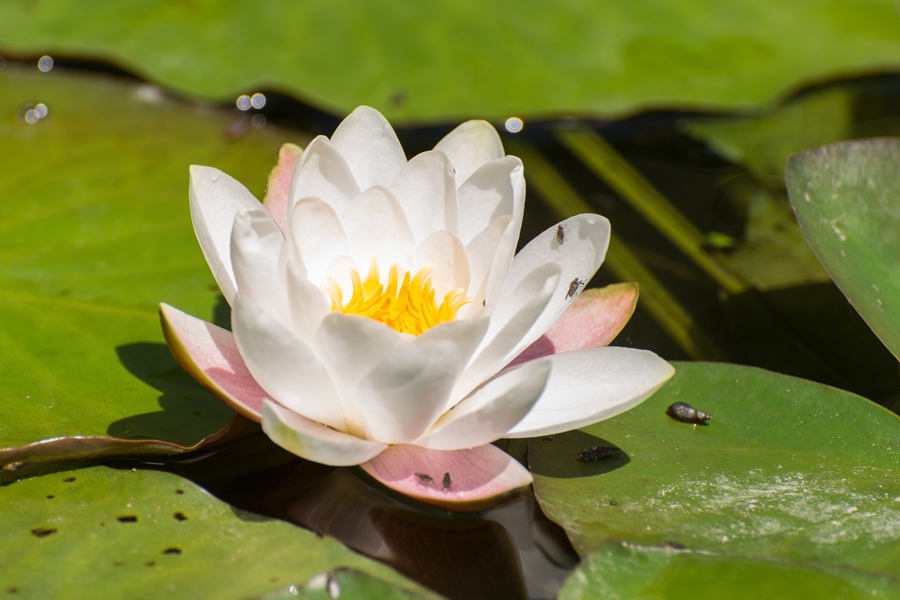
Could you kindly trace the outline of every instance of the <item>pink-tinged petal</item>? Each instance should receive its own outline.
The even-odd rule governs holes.
[[[662,386],[674,373],[674,368],[652,352],[623,347],[605,347],[580,350],[548,356],[526,364],[550,361],[552,368],[544,392],[526,416],[506,434],[507,438],[522,438],[553,434],[571,430],[613,417],[639,404]]]
[[[375,109],[365,106],[361,106],[354,110],[339,126],[331,138],[331,142],[346,160],[361,190],[365,190],[375,185],[387,187],[407,162],[404,152],[394,131],[386,119]]]
[[[237,346],[250,372],[261,387],[278,403],[308,418],[343,431],[347,428],[340,400],[328,373],[312,348],[256,305],[241,297],[236,297],[232,313],[232,327]]]
[[[526,487],[532,483],[531,473],[514,459],[494,446],[487,445],[465,450],[445,451],[428,449],[410,445],[392,446],[367,462],[360,465],[367,473],[386,486],[400,493],[426,503],[455,510],[475,512],[494,506],[506,494]]]
[[[333,206],[316,197],[305,197],[298,200],[291,212],[290,229],[291,258],[302,262],[308,278],[318,285],[324,284],[325,272],[337,256],[347,254],[348,250],[348,240],[340,219]]]
[[[386,281],[391,264],[398,263],[408,269],[414,260],[415,238],[409,225],[402,207],[397,200],[386,188],[375,186],[369,188],[354,199],[343,215],[341,220],[347,236],[350,256],[365,270],[360,276],[365,278],[372,256],[379,260],[382,281]]]
[[[476,171],[482,166],[490,161],[502,158],[505,154],[499,135],[491,124],[482,120],[472,120],[458,126],[435,146],[434,150],[442,152],[449,158],[455,169],[457,186],[462,184]]]
[[[267,399],[262,406],[262,429],[273,442],[296,455],[311,461],[334,466],[352,466],[368,461],[386,449],[386,445],[337,431],[329,427],[306,418]]]
[[[288,213],[292,212],[297,200],[306,197],[317,197],[332,207],[338,215],[342,215],[352,199],[360,193],[360,189],[345,159],[325,136],[319,136],[312,141],[302,155],[296,167],[290,184],[288,204]]]
[[[509,301],[518,282],[534,269],[547,264],[555,264],[562,270],[556,289],[541,315],[511,354],[509,360],[522,352],[548,330],[562,316],[596,272],[605,257],[610,237],[610,226],[608,220],[601,216],[593,214],[581,214],[563,221],[564,243],[559,243],[558,225],[547,229],[527,244],[514,258],[509,270],[499,302],[500,307]]]
[[[629,282],[610,285],[605,287],[586,290],[575,299],[572,304],[559,320],[542,336],[511,362],[510,367],[545,356],[582,349],[608,346],[626,324],[634,312],[638,299],[638,283]]]
[[[164,335],[171,352],[185,370],[222,402],[242,415],[256,422],[262,422],[262,403],[268,396],[251,375],[241,355],[231,332],[185,313],[167,304],[160,304],[160,317]]]
[[[237,288],[232,267],[230,248],[232,231],[235,215],[242,209],[252,210],[261,208],[261,203],[240,183],[231,177],[215,168],[194,165],[190,166],[190,210],[193,227],[202,251],[219,286],[227,301],[231,303],[237,292]]]
[[[276,165],[269,174],[263,205],[273,218],[283,233],[286,231],[286,224],[290,184],[294,171],[303,151],[298,145],[287,143],[281,146],[278,153],[278,160]]]
[[[437,231],[427,237],[415,250],[415,271],[430,263],[434,264],[435,268],[431,273],[432,287],[436,293],[435,299],[439,306],[445,294],[450,291],[458,288],[467,289],[470,283],[470,267],[466,249],[456,235],[449,231]]]
[[[291,319],[284,282],[278,266],[280,253],[284,244],[284,236],[272,217],[265,209],[252,210],[242,209],[236,214],[232,233],[231,258],[239,295],[253,302],[278,320],[285,327],[291,327]]]
[[[526,415],[540,396],[548,379],[551,367],[550,362],[542,361],[513,369],[507,369],[480,387],[440,418],[426,435],[413,443],[418,446],[441,450],[453,450],[471,448],[488,444],[502,437]]]
[[[365,420],[367,436],[382,442],[392,444],[413,442],[424,434],[449,406],[450,394],[458,377],[485,333],[488,325],[488,319],[465,319],[438,324],[414,339],[404,347],[393,351],[371,369],[358,385],[355,394],[356,405]]]
[[[522,221],[525,197],[525,183],[523,166],[520,160],[513,156],[507,156],[488,163],[479,168],[458,190],[459,215],[458,220],[459,237],[466,244],[497,218],[504,215],[512,215],[517,233]]]

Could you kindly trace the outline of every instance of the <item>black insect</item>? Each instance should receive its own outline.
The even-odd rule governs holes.
[[[598,459],[609,457],[620,451],[620,449],[616,447],[598,446],[590,446],[579,451],[578,460],[580,462],[593,462],[595,466]]]
[[[586,282],[577,278],[570,283],[567,294],[565,300],[575,296],[578,292],[586,283]]]
[[[427,474],[423,473],[416,472],[415,475],[423,484],[428,484],[433,482],[433,480],[431,476]]]
[[[445,472],[442,483],[444,491],[449,491],[451,488],[451,478],[449,472]]]
[[[560,246],[564,244],[566,240],[565,236],[566,232],[565,225],[560,223],[557,228],[556,235],[556,240]]]
[[[667,414],[677,420],[687,423],[699,424],[712,419],[710,415],[691,406],[691,405],[681,402],[676,402],[668,407]]]

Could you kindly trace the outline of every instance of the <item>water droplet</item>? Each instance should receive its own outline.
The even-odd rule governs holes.
[[[339,598],[340,594],[340,586],[336,580],[329,576],[326,588],[329,596],[332,600]]]
[[[521,131],[524,125],[522,119],[515,117],[511,117],[506,120],[505,127],[509,133],[517,133]]]
[[[252,106],[252,101],[249,95],[242,95],[237,98],[236,103],[237,108],[241,110],[241,111],[245,111],[249,110]]]
[[[295,596],[299,595],[299,590],[297,586],[293,584],[288,588],[290,593]]]
[[[251,120],[252,125],[257,128],[261,128],[265,126],[267,121],[266,117],[261,114],[255,114]]]
[[[149,104],[156,104],[162,101],[164,97],[162,90],[156,86],[149,84],[142,84],[135,89],[135,97],[140,101]]]
[[[24,119],[27,123],[32,124],[36,123],[40,118],[37,113],[34,109],[29,109],[25,114]]]
[[[220,176],[220,172],[217,170],[210,172],[209,177],[211,182],[215,183],[219,180]]]
[[[34,110],[37,114],[38,118],[43,118],[47,116],[48,112],[48,108],[44,103],[39,103],[35,106]]]
[[[48,55],[44,55],[39,59],[38,64],[38,69],[43,72],[48,72],[54,67],[54,62],[52,58]]]
[[[260,109],[264,107],[266,103],[266,97],[261,93],[255,93],[251,98],[251,106],[256,109]]]

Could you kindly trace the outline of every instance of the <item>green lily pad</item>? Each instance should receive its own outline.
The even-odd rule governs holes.
[[[58,598],[90,590],[91,598],[244,598],[293,589],[292,595],[312,577],[340,567],[350,567],[409,590],[422,589],[384,565],[359,555],[330,538],[317,538],[315,534],[282,521],[264,518],[229,507],[189,481],[165,473],[96,467],[25,480],[6,486],[0,496],[0,512],[5,515],[0,530],[0,561],[4,566],[1,578],[4,590],[14,590],[17,598]],[[364,595],[345,595],[340,597],[368,598]]]
[[[174,101],[152,88],[101,76],[88,77],[54,72],[51,76],[10,67],[0,73],[0,147],[5,163],[0,179],[0,230],[4,239],[0,260],[0,307],[4,315],[0,341],[0,407],[0,448],[18,446],[46,438],[67,435],[108,436],[131,439],[154,438],[189,447],[222,427],[233,414],[184,372],[166,348],[156,312],[162,300],[198,316],[223,321],[223,301],[194,236],[189,215],[188,166],[195,163],[219,167],[247,183],[260,197],[281,141],[301,141],[275,127],[250,128],[236,140],[232,114]],[[48,116],[31,125],[22,118],[23,108],[38,101],[48,106]]]
[[[579,600],[583,599],[626,600],[637,598],[690,598],[694,600],[753,600],[761,598],[814,598],[822,600],[843,600],[882,597],[894,598],[900,596],[900,582],[894,577],[882,576],[864,571],[784,560],[729,556],[663,548],[637,547],[608,542],[586,558],[567,581],[559,595],[559,600]]]
[[[304,587],[297,590],[298,594],[289,589],[273,596],[267,594],[264,600],[292,600],[296,598],[303,600],[332,600],[339,597],[344,598],[364,600],[421,600],[427,596],[409,590],[397,587],[364,572],[353,569],[341,568],[325,576],[320,575],[307,582]]]
[[[673,542],[694,550],[798,559],[900,575],[900,468],[900,417],[861,397],[819,384],[744,366],[710,363],[677,363],[675,377],[644,403],[624,414],[577,431],[531,440],[528,453],[537,498],[546,515],[564,527],[582,555],[608,538],[648,545]],[[667,406],[682,401],[713,416],[712,420],[697,426],[668,417]],[[580,449],[597,445],[619,447],[621,451],[593,462],[578,462]]]
[[[787,165],[787,184],[791,201],[801,227],[813,250],[840,289],[881,340],[896,357],[900,357],[900,282],[896,267],[900,258],[900,204],[896,199],[900,191],[900,139],[884,138],[835,144],[793,155]]]
[[[374,3],[357,0],[292,2],[285,0],[226,4],[205,1],[161,7],[101,0],[95,2],[11,0],[0,5],[0,38],[11,53],[56,54],[109,59],[167,87],[209,98],[230,99],[265,86],[291,93],[342,115],[361,103],[376,107],[392,120],[421,121],[456,120],[461,114],[504,118],[514,114],[581,113],[619,115],[650,107],[741,108],[766,102],[803,83],[855,72],[895,69],[900,62],[900,43],[893,4],[875,0],[799,0],[779,3],[738,0],[714,4],[698,0],[671,2],[657,0],[548,3],[536,0],[510,2]]]

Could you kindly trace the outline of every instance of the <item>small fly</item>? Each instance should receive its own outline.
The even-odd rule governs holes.
[[[578,292],[586,283],[586,282],[577,278],[570,283],[567,294],[565,300],[575,296]]]
[[[578,460],[580,462],[593,462],[595,466],[598,459],[609,457],[620,451],[620,449],[616,447],[596,446],[590,446],[579,451]]]
[[[433,480],[431,476],[427,474],[423,473],[416,472],[415,475],[420,481],[422,483],[427,485],[428,484],[433,482]]]
[[[667,414],[677,420],[687,423],[699,424],[712,419],[710,415],[693,407],[687,403],[677,402],[668,407]]]
[[[449,472],[445,472],[442,483],[444,491],[449,491],[451,488],[451,478]]]
[[[560,246],[564,244],[566,240],[566,230],[564,224],[559,224],[557,228],[556,235],[556,240]]]

